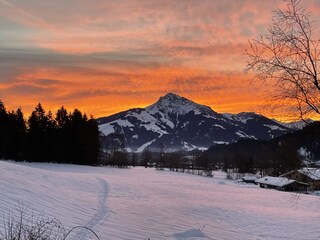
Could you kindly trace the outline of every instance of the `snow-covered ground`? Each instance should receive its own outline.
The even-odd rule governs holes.
[[[92,167],[68,165],[0,162],[0,202],[1,216],[16,208],[19,203],[52,217],[58,218],[68,228],[78,225],[87,226],[95,230],[102,240],[127,239],[220,239],[318,239],[320,235],[320,203],[319,196],[301,195],[273,190],[260,189],[256,186],[241,184],[225,179],[225,175],[219,172],[215,173],[214,178],[208,178],[179,173],[159,171],[152,169],[137,168],[129,169],[119,169],[103,167]],[[76,239],[88,239],[84,232],[79,231]]]

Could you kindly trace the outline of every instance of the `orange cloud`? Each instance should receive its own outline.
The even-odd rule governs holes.
[[[155,67],[149,68],[138,69],[129,73],[125,71],[111,72],[107,70],[97,69],[79,69],[75,70],[71,69],[50,69],[42,68],[31,71],[26,70],[15,77],[15,81],[9,84],[4,84],[0,85],[0,91],[2,96],[9,102],[8,107],[15,108],[22,104],[26,111],[30,112],[39,100],[49,109],[54,110],[63,105],[71,109],[77,107],[86,112],[91,113],[98,117],[107,115],[130,108],[146,106],[156,101],[160,96],[170,92],[175,92],[198,102],[212,106],[213,109],[220,112],[233,112],[244,111],[248,106],[247,102],[251,102],[258,101],[252,89],[249,85],[244,76],[230,75],[227,78],[223,72],[218,72],[214,73],[190,68],[180,67]],[[25,99],[28,99],[28,104],[24,107]],[[237,104],[233,104],[236,100]]]
[[[174,92],[209,106],[219,112],[257,111],[268,114],[272,113],[261,106],[265,105],[264,96],[268,88],[259,84],[251,84],[247,81],[251,76],[244,75],[242,71],[246,64],[246,58],[243,54],[248,45],[248,40],[256,37],[265,32],[271,21],[273,10],[286,4],[281,0],[256,1],[246,0],[239,1],[235,0],[218,1],[204,0],[200,3],[192,0],[178,1],[164,0],[98,1],[100,0],[84,1],[42,0],[14,1],[0,0],[0,45],[0,70],[2,74],[0,81],[0,96],[9,109],[22,106],[27,112],[31,111],[37,102],[41,101],[47,109],[55,110],[63,104],[70,109],[77,107],[96,116],[105,116],[128,108],[146,106],[156,101],[158,97],[168,92]],[[304,1],[305,7],[316,13],[320,12],[320,7],[317,1]]]

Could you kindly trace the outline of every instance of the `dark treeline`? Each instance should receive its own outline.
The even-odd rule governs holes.
[[[259,173],[262,175],[270,175],[277,176],[295,169],[298,169],[304,166],[316,166],[316,161],[320,159],[320,122],[314,122],[303,129],[268,141],[264,141],[251,139],[244,139],[232,144],[226,145],[217,145],[213,146],[205,152],[201,153],[197,151],[191,152],[152,152],[147,149],[140,155],[140,165],[147,167],[155,167],[159,169],[168,169],[175,171],[198,173],[209,175],[215,169],[232,170],[239,173]],[[301,149],[306,155],[301,154]]]
[[[165,152],[165,147],[163,144],[163,149],[159,147],[159,151],[152,151],[147,148],[141,153],[133,152],[127,152],[125,145],[125,136],[122,134],[112,133],[107,136],[100,135],[100,149],[99,160],[100,164],[105,165],[116,167],[125,168],[131,166],[143,166],[146,168],[154,167],[158,169],[169,169],[173,171],[189,169],[205,169],[200,163],[196,161],[196,157],[200,155],[200,151],[187,152],[183,151],[175,152]]]
[[[57,111],[55,117],[49,110],[47,113],[39,103],[26,121],[20,108],[15,111],[7,111],[3,103],[0,100],[0,158],[21,161],[49,162],[68,163],[94,165],[98,163],[99,137],[99,133],[97,123],[92,117],[88,119],[87,115],[82,113],[76,108],[72,113],[68,113],[66,109],[62,107]]]
[[[309,166],[313,164],[313,160],[318,160],[320,157],[320,122],[314,122],[303,129],[268,141],[262,141],[245,139],[233,144],[214,146],[200,156],[198,160],[204,163],[216,165],[221,165],[225,170],[230,169],[238,169],[239,173],[259,172],[263,175],[272,175],[276,176],[301,167],[305,163],[307,163]],[[307,158],[298,153],[301,148],[305,149],[309,153]],[[302,162],[306,160],[307,162]]]
[[[204,164],[199,157],[202,152],[198,150],[189,151],[163,152],[153,152],[146,148],[140,155],[140,165],[147,167],[155,167],[158,169],[168,169],[172,171],[179,171],[184,172],[187,170],[199,170],[210,171],[214,170],[214,166],[207,162]]]

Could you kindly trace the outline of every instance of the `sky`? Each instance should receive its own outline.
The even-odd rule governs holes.
[[[254,111],[274,118],[285,119],[285,113],[273,113],[268,107],[267,96],[273,88],[251,80],[252,76],[243,72],[248,59],[244,51],[250,47],[248,41],[258,37],[266,32],[276,8],[286,6],[282,0],[223,0],[63,0],[0,0],[0,98],[9,110],[21,107],[25,115],[29,115],[39,101],[46,109],[54,112],[63,105],[70,110],[77,108],[96,117],[106,116],[135,107],[144,107],[150,105],[170,91],[207,106],[218,112],[236,113],[246,111]],[[302,1],[303,6],[315,16],[320,16],[320,2],[315,0]]]

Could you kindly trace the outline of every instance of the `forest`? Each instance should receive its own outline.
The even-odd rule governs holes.
[[[48,162],[67,163],[86,165],[95,165],[98,163],[99,135],[98,125],[93,117],[88,118],[86,114],[82,114],[80,110],[74,108],[73,112],[69,112],[63,106],[53,115],[51,111],[46,112],[39,102],[26,121],[20,107],[15,111],[7,111],[3,103],[0,100],[0,158],[18,161]]]
[[[259,172],[263,175],[267,175],[278,176],[289,171],[300,168],[304,165],[312,166],[316,167],[317,162],[320,157],[320,122],[313,122],[302,129],[268,141],[264,141],[251,139],[244,139],[229,145],[215,145],[210,148],[199,157],[198,161],[205,163],[210,163],[214,165],[221,165],[224,170],[231,169],[236,169],[241,173],[250,172],[254,173]]]

